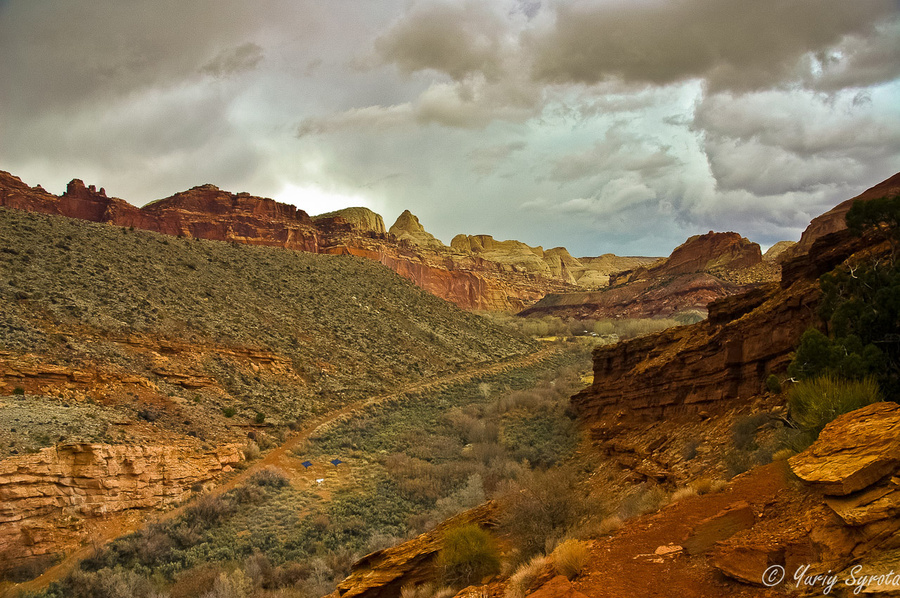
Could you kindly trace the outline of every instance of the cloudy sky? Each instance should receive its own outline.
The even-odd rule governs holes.
[[[163,0],[0,0],[0,168],[58,194],[76,177],[138,205],[203,183],[291,202],[313,214],[350,205],[365,205],[382,214],[388,225],[407,207],[445,243],[458,233],[484,233],[548,247],[564,245],[575,254],[666,254],[689,235],[714,230],[735,230],[766,246],[780,239],[796,239],[811,218],[900,170],[900,2],[894,0]]]

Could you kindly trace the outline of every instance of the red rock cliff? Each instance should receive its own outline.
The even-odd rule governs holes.
[[[786,266],[781,283],[773,283],[743,294],[719,300],[709,305],[709,319],[694,325],[675,328],[629,341],[597,348],[594,352],[594,379],[592,385],[572,398],[572,405],[586,420],[598,420],[603,416],[617,413],[651,419],[679,413],[712,409],[723,401],[742,400],[762,393],[764,382],[770,373],[783,373],[803,331],[818,322],[815,311],[820,296],[818,277],[872,242],[843,232],[825,237],[813,245],[807,257]]]

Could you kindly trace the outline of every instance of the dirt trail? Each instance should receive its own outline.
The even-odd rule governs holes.
[[[219,495],[244,483],[254,474],[273,465],[285,471],[295,483],[302,480],[311,485],[318,473],[304,471],[298,458],[292,456],[291,451],[309,439],[314,433],[348,415],[368,407],[393,400],[405,394],[413,394],[425,392],[445,386],[464,382],[480,376],[492,375],[537,364],[560,350],[555,346],[545,346],[536,352],[489,364],[480,365],[451,374],[409,384],[391,392],[355,402],[315,419],[305,428],[289,436],[284,443],[268,452],[259,460],[210,491],[207,495]],[[135,512],[126,512],[112,516],[94,523],[96,530],[88,544],[74,551],[34,580],[0,588],[0,598],[12,598],[21,592],[45,589],[49,584],[62,578],[74,568],[79,561],[87,557],[96,549],[119,537],[134,532],[146,525],[170,520],[182,514],[194,501],[190,501],[164,513],[142,517],[136,516]]]

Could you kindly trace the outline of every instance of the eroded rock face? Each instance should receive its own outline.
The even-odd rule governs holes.
[[[790,459],[791,468],[795,475],[823,493],[829,495],[844,496],[870,486],[900,468],[900,404],[880,402],[863,408],[837,418],[824,429],[814,445],[802,453]]]
[[[636,417],[655,418],[671,413],[688,413],[711,409],[761,394],[765,379],[772,373],[784,373],[802,334],[808,327],[820,325],[816,312],[820,294],[818,278],[857,252],[876,243],[872,239],[852,237],[848,231],[819,239],[808,254],[784,266],[781,284],[772,283],[743,294],[718,300],[710,304],[708,320],[689,326],[671,328],[662,332],[609,346],[598,347],[594,352],[594,379],[592,385],[572,398],[573,407],[583,418],[599,420],[602,413],[621,411]]]
[[[735,233],[710,233],[691,238],[673,251],[669,258],[635,268],[608,274],[608,280],[612,288],[587,292],[583,291],[549,295],[520,315],[551,315],[581,318],[633,318],[668,317],[683,311],[705,312],[709,303],[717,299],[733,295],[764,282],[777,280],[777,270],[758,268],[762,261],[760,246]]]
[[[352,207],[321,214],[313,217],[313,221],[318,224],[325,220],[337,218],[341,218],[351,226],[353,230],[363,233],[372,233],[382,235],[387,232],[382,216],[365,207]]]
[[[877,403],[841,416],[829,424],[810,448],[789,460],[790,469],[805,485],[800,491],[782,493],[772,504],[759,522],[716,545],[711,554],[711,563],[725,574],[747,583],[761,585],[766,569],[774,565],[785,567],[789,579],[800,568],[807,566],[812,575],[846,568],[851,562],[866,564],[879,556],[879,551],[900,546],[900,458],[900,405],[893,403]],[[840,575],[839,580],[846,580],[850,575]]]
[[[16,456],[0,461],[0,571],[6,572],[35,559],[58,553],[78,543],[90,533],[90,521],[120,511],[154,509],[180,502],[191,494],[193,485],[209,482],[243,459],[239,444],[230,444],[201,452],[189,445],[161,446],[139,446],[84,443],[64,445],[43,449],[35,454]]]
[[[499,507],[492,501],[462,513],[443,522],[435,528],[404,543],[367,555],[353,565],[351,574],[339,584],[336,591],[330,597],[335,598],[394,598],[399,595],[402,587],[408,585],[417,585],[435,580],[433,561],[443,545],[443,536],[447,530],[461,525],[474,524],[487,528],[495,526]]]

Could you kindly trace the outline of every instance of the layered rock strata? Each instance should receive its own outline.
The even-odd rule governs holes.
[[[30,561],[62,552],[90,535],[91,522],[121,511],[154,509],[177,503],[191,495],[193,487],[210,482],[244,458],[239,445],[230,444],[203,451],[189,445],[159,446],[137,446],[82,443],[45,448],[34,454],[10,457],[0,462],[0,572],[11,571]]]

